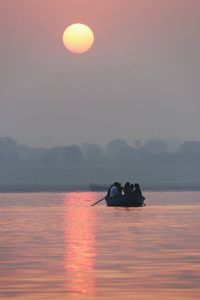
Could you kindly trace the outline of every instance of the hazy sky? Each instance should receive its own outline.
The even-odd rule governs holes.
[[[10,136],[22,143],[37,146],[67,145],[75,143],[88,142],[105,143],[116,137],[130,140],[155,136],[163,138],[200,139],[200,0],[194,0],[6,0],[0,0],[0,136]],[[81,22],[91,26],[95,35],[95,45],[88,53],[80,55],[69,53],[62,44],[62,35],[65,27],[75,22]]]

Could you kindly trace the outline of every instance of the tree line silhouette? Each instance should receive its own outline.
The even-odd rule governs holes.
[[[0,191],[63,191],[74,188],[76,189],[85,189],[92,183],[99,185],[108,185],[117,180],[118,181],[124,183],[128,181],[133,182],[140,182],[144,188],[163,189],[179,188],[200,189],[200,141],[186,141],[180,144],[175,140],[166,141],[156,138],[145,140],[134,140],[131,144],[121,139],[114,139],[104,146],[93,143],[85,143],[78,145],[59,146],[48,148],[41,147],[36,148],[20,144],[14,139],[7,137],[0,137]]]
[[[135,140],[132,145],[121,139],[114,139],[105,146],[101,146],[95,143],[84,143],[80,145],[58,146],[50,148],[36,148],[19,144],[18,142],[11,138],[7,137],[0,137],[0,164],[16,164],[25,163],[29,164],[37,162],[44,165],[58,165],[63,164],[70,165],[87,164],[89,165],[98,163],[104,165],[111,164],[131,164],[129,163],[145,165],[151,164],[155,165],[184,164],[198,164],[200,161],[200,141],[185,141],[179,144],[174,140],[168,142],[157,138],[153,138],[148,140]]]

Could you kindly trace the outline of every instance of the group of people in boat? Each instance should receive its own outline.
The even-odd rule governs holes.
[[[129,196],[133,195],[135,196],[144,198],[141,191],[140,185],[138,183],[132,184],[131,185],[128,181],[123,187],[120,182],[113,182],[115,183],[111,185],[107,193],[107,198],[111,197],[111,198],[124,195]]]

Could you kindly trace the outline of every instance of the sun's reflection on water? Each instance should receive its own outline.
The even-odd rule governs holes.
[[[146,199],[152,199],[145,208],[130,208],[130,209],[106,207],[104,201],[94,207],[89,206],[104,196],[98,193],[22,194],[18,195],[0,195],[0,225],[1,229],[0,242],[0,298],[6,300],[54,300],[130,300],[134,299],[143,300],[198,300],[200,293],[199,283],[200,273],[199,235],[200,227],[199,217],[200,211],[200,193],[162,193],[150,193]]]
[[[89,203],[95,202],[96,199],[92,193],[66,193],[64,201],[64,218],[65,228],[64,232],[65,236],[65,269],[67,273],[66,287],[69,292],[71,297],[80,297],[80,295],[84,295],[91,298],[94,294],[95,285],[94,276],[95,241],[95,210],[90,207],[85,205],[85,199],[91,202]]]

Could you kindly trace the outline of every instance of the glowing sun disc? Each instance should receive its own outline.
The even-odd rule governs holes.
[[[83,24],[77,23],[73,24],[66,28],[63,34],[63,42],[65,47],[69,50],[74,53],[83,53],[89,50],[92,46],[94,42],[94,35],[91,29],[87,26]]]

